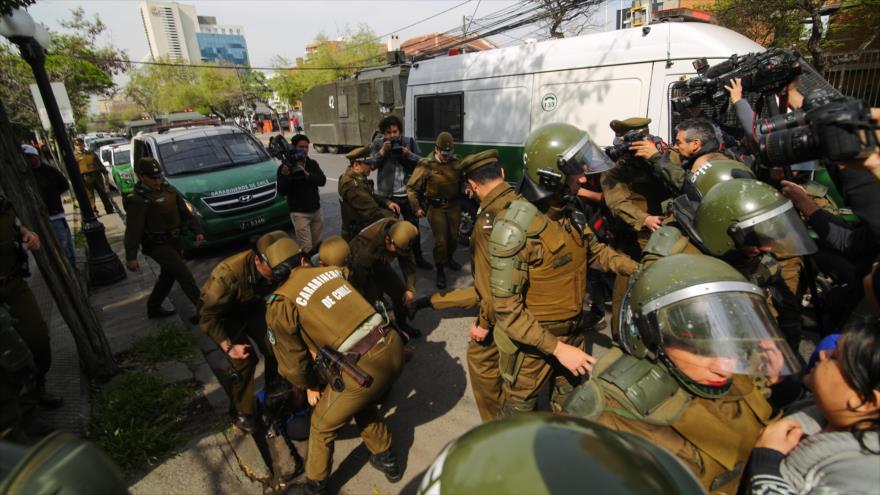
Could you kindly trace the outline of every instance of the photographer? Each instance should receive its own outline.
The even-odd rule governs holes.
[[[326,185],[326,178],[318,163],[314,160],[308,157],[308,153],[310,142],[307,136],[300,134],[291,137],[291,144],[294,148],[293,152],[286,155],[277,173],[278,193],[287,197],[291,220],[294,227],[297,242],[305,252],[309,252],[320,242],[323,228],[323,221],[320,209],[320,200],[319,187]]]
[[[719,144],[716,129],[712,122],[702,118],[693,118],[682,121],[675,128],[675,141],[674,148],[680,153],[683,163],[683,167],[687,169],[695,169],[699,164],[696,163],[701,156],[719,151]]]
[[[372,143],[372,160],[377,171],[377,190],[383,196],[389,199],[399,207],[401,216],[418,228],[418,219],[409,202],[406,188],[408,181],[421,157],[421,151],[414,138],[402,136],[403,123],[397,116],[388,115],[379,122],[379,130],[383,134]],[[433,265],[427,262],[423,257],[420,244],[420,237],[416,237],[412,247],[417,267],[424,269],[433,269]]]

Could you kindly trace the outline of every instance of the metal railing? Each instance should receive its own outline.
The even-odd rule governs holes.
[[[880,106],[880,50],[875,49],[841,53],[826,54],[825,66],[823,76],[828,82],[845,95],[857,97],[863,99],[874,107]]]

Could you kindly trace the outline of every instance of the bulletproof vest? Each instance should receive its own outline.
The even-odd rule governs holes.
[[[178,205],[178,192],[168,184],[164,184],[157,190],[149,189],[139,182],[135,187],[133,193],[142,199],[145,205],[145,214],[144,229],[146,233],[167,233],[181,229],[182,220]]]
[[[23,258],[26,265],[26,259],[20,237],[20,229],[21,225],[11,208],[6,204],[4,199],[0,198],[0,277],[22,276],[22,268]]]
[[[538,216],[526,230],[527,236],[539,238],[544,248],[544,258],[539,266],[528,268],[528,284],[524,291],[526,307],[540,321],[559,321],[571,319],[581,314],[586,289],[587,253],[585,238],[571,223],[567,218],[552,222],[543,216]]]
[[[342,200],[342,190],[349,188],[354,188],[363,190],[364,194],[368,194],[372,197],[373,186],[372,181],[361,176],[350,167],[341,177],[339,182],[340,202],[340,207],[343,229],[347,229],[354,225],[355,231],[349,233],[353,236],[357,234],[358,229],[371,220],[370,215],[374,212],[356,209],[350,204]],[[375,208],[379,208],[378,204]]]
[[[273,293],[283,297],[295,306],[301,327],[309,337],[303,339],[308,345],[312,346],[311,338],[318,347],[329,346],[335,350],[361,324],[375,312],[374,308],[359,294],[345,278],[342,270],[336,267],[304,267],[294,269],[286,282]]]
[[[567,411],[593,420],[605,413],[614,414],[624,419],[672,428],[699,451],[702,470],[696,474],[707,491],[735,494],[751,451],[763,427],[771,421],[772,408],[750,376],[735,375],[729,392],[717,399],[710,399],[694,396],[679,385],[664,366],[628,355],[614,347],[593,368],[593,379],[579,388],[566,407]],[[674,452],[675,445],[659,445]],[[614,399],[612,405],[607,402],[608,398]]]
[[[460,190],[460,174],[458,170],[458,160],[453,159],[446,163],[441,163],[430,158],[427,162],[429,173],[426,183],[425,196],[430,199],[452,199],[457,195]]]
[[[93,153],[83,153],[81,154],[77,154],[77,159],[79,170],[81,174],[85,174],[97,172],[100,172],[100,165],[97,160]]]

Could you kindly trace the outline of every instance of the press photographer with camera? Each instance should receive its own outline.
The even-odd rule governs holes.
[[[379,122],[379,131],[383,134],[373,141],[371,149],[374,168],[377,170],[377,182],[376,187],[379,193],[393,202],[399,207],[401,216],[418,228],[419,220],[412,208],[408,199],[406,186],[418,162],[421,158],[421,151],[416,141],[411,137],[403,137],[403,123],[397,116],[388,115]],[[414,242],[412,247],[417,267],[428,270],[433,269],[433,265],[427,262],[422,255],[419,235]]]
[[[311,252],[320,242],[323,230],[323,219],[321,213],[319,188],[326,184],[326,176],[317,162],[308,156],[310,141],[305,134],[297,134],[291,138],[290,146],[277,140],[285,141],[279,134],[273,141],[277,156],[282,162],[277,171],[278,192],[287,198],[291,221],[294,227],[296,240],[305,252]]]

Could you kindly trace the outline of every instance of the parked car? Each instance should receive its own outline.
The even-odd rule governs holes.
[[[124,144],[130,141],[126,138],[117,136],[113,137],[100,138],[92,141],[91,146],[87,147],[90,151],[95,152],[98,156],[100,161],[109,174],[112,165],[110,153],[111,148],[120,144]]]
[[[289,228],[290,220],[286,200],[277,193],[276,175],[278,164],[267,152],[262,144],[250,134],[237,126],[217,124],[184,124],[179,127],[136,135],[132,140],[131,162],[136,163],[141,157],[148,156],[156,158],[162,168],[167,181],[182,193],[189,207],[198,217],[206,238],[205,242],[197,246],[189,232],[184,239],[186,250],[191,252],[194,248],[224,243],[266,231]]]
[[[120,144],[112,147],[110,156],[111,160],[111,172],[110,170],[111,183],[116,190],[123,196],[132,192],[136,179],[131,162],[131,144]]]

